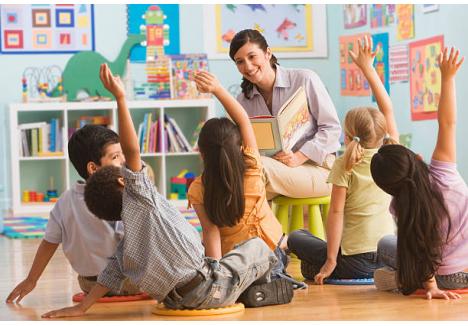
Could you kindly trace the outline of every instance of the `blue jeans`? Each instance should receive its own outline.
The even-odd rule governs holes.
[[[315,275],[319,273],[320,269],[326,261],[327,257],[327,243],[319,238],[312,235],[309,231],[303,229],[292,232],[288,238],[288,248],[302,260],[310,266],[308,275],[303,276],[309,279],[313,279]],[[375,269],[384,266],[378,259],[377,252],[370,252],[353,255],[342,255],[340,250],[337,257],[337,266],[329,278],[340,279],[372,278]]]
[[[387,235],[382,238],[379,242],[377,251],[379,256],[384,264],[388,267],[394,270],[397,270],[397,237],[393,235]],[[436,281],[439,288],[444,289],[459,289],[468,287],[468,273],[464,272],[457,272],[457,273],[446,275],[436,275]]]
[[[248,240],[238,245],[224,256],[218,261],[207,257],[205,259],[205,267],[198,271],[202,275],[204,279],[201,284],[183,296],[178,295],[176,288],[173,289],[164,300],[164,304],[169,308],[176,309],[202,309],[222,307],[234,304],[238,298],[251,284],[258,283],[264,283],[270,281],[270,273],[272,268],[277,262],[277,258],[264,241],[256,237]]]

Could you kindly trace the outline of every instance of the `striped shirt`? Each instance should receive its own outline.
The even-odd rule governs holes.
[[[159,301],[163,301],[166,296],[176,285],[185,283],[192,279],[204,264],[204,248],[198,233],[186,220],[177,209],[161,196],[143,171],[135,172],[123,167],[123,173],[125,184],[123,195],[122,210],[121,216],[125,231],[124,236],[110,262],[103,272],[98,276],[98,283],[115,291],[119,291],[126,276],[143,291]]]

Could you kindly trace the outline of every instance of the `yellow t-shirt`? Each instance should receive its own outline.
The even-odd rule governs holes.
[[[372,178],[370,170],[370,164],[372,157],[378,150],[378,149],[365,149],[362,161],[354,166],[350,172],[345,171],[343,156],[337,158],[329,175],[327,182],[339,186],[347,188],[344,210],[344,221],[341,245],[341,251],[343,255],[353,255],[368,252],[376,251],[378,242],[383,236],[395,233],[395,224],[389,210],[391,196],[387,194],[376,185]]]
[[[256,236],[260,238],[273,250],[276,246],[282,235],[282,227],[273,213],[266,199],[265,185],[262,179],[262,165],[259,152],[248,147],[243,149],[246,165],[246,169],[244,175],[244,186],[245,208],[244,214],[238,224],[232,227],[220,227],[221,243],[222,256],[233,249],[235,245]],[[188,191],[188,195],[189,205],[197,204],[203,205],[204,188],[200,177],[197,177],[192,183]]]

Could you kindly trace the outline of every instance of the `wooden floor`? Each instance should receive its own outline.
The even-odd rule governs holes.
[[[296,291],[292,303],[287,305],[248,309],[241,313],[225,316],[203,317],[159,317],[150,312],[156,301],[144,301],[129,303],[95,304],[83,318],[70,318],[70,320],[468,320],[468,294],[460,300],[454,301],[435,300],[429,301],[419,297],[406,297],[401,295],[376,291],[373,286],[339,286],[329,285],[319,286],[311,284],[308,289]],[[40,240],[13,240],[0,236],[0,294],[2,298],[0,305],[0,320],[40,320],[41,313],[73,304],[71,298],[73,294],[79,292],[76,275],[69,266],[60,248],[45,271],[35,290],[25,297],[20,305],[5,303],[5,299],[14,286],[27,275]],[[289,271],[296,277],[300,277],[299,265],[298,261],[292,261]]]

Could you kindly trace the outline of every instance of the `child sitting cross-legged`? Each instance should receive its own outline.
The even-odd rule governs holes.
[[[14,301],[18,302],[34,289],[40,277],[61,243],[65,256],[78,276],[79,286],[85,293],[89,292],[96,282],[98,274],[104,269],[108,262],[108,258],[115,252],[118,243],[123,235],[123,225],[119,222],[111,222],[97,219],[87,208],[84,199],[85,182],[79,181],[61,195],[51,212],[47,225],[44,238],[38,248],[28,276],[12,290],[6,300],[9,304]],[[87,125],[73,133],[68,143],[68,154],[71,162],[81,177],[85,180],[102,167],[111,165],[120,167],[125,161],[119,141],[119,136],[113,131],[102,126]],[[137,287],[127,280],[121,288],[116,291],[111,291],[106,295],[131,295],[141,292]]]
[[[459,299],[460,295],[449,290],[468,288],[468,187],[457,170],[456,159],[456,105],[455,76],[464,59],[458,60],[459,52],[446,49],[440,54],[439,63],[441,73],[441,92],[438,107],[438,136],[430,164],[426,164],[421,157],[405,147],[397,145],[383,146],[373,158],[371,164],[372,175],[377,185],[387,193],[393,196],[391,208],[396,220],[398,229],[397,236],[388,236],[381,239],[378,245],[378,251],[386,267],[376,270],[375,275],[375,284],[378,290],[399,290],[406,295],[413,293],[418,288],[425,288],[426,298]]]
[[[104,86],[116,97],[118,108],[118,116],[121,145],[126,158],[126,167],[121,169],[114,167],[104,168],[95,173],[89,181],[85,190],[85,199],[89,208],[97,217],[107,220],[121,219],[125,229],[125,234],[109,264],[98,277],[97,283],[88,295],[80,304],[44,314],[43,317],[82,316],[97,300],[110,290],[120,288],[126,276],[142,290],[172,309],[202,309],[222,307],[233,304],[243,292],[256,288],[250,285],[254,282],[272,284],[269,280],[270,271],[277,261],[275,255],[261,239],[253,238],[240,244],[218,260],[205,257],[204,250],[199,234],[186,220],[177,209],[158,193],[144,172],[145,168],[141,161],[138,140],[126,102],[124,88],[119,77],[114,77],[106,64],[101,66],[100,76]],[[258,302],[251,302],[252,307],[279,303],[277,298],[267,296]]]
[[[289,234],[288,248],[301,259],[301,271],[303,276],[322,285],[325,278],[346,279],[372,278],[375,270],[383,265],[377,254],[377,243],[385,235],[394,234],[394,223],[389,208],[391,197],[379,188],[372,179],[370,168],[371,159],[382,145],[393,141],[387,134],[397,137],[393,115],[384,116],[379,110],[371,107],[363,107],[350,110],[345,116],[344,127],[346,149],[344,155],[336,159],[327,181],[333,184],[326,230],[327,242],[315,237],[306,230],[299,230]],[[358,53],[349,52],[353,60],[360,68],[363,61],[368,69],[364,71],[381,111],[391,112],[392,103],[384,88],[379,87],[382,83],[372,65],[375,56],[370,38],[366,37],[363,44],[359,42]]]

